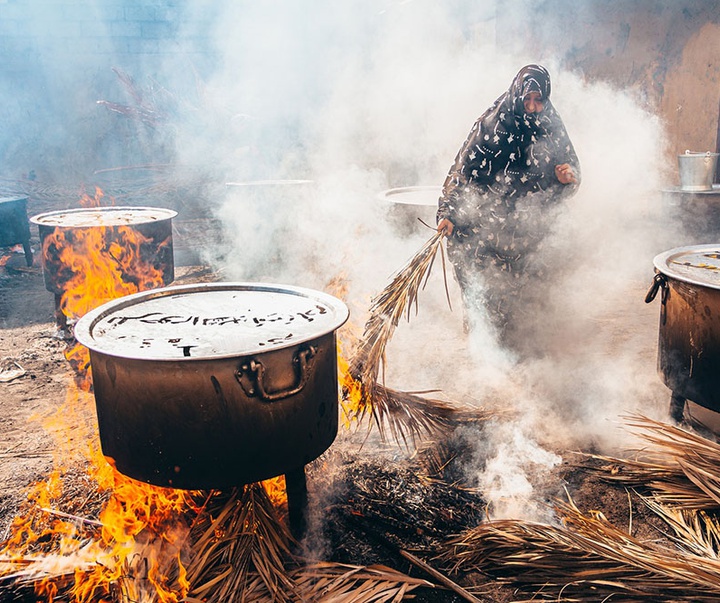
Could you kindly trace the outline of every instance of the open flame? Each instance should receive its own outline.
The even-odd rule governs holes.
[[[102,455],[97,435],[91,428],[91,396],[71,386],[64,404],[46,422],[46,427],[56,433],[56,468],[44,481],[36,483],[28,495],[28,501],[11,527],[11,535],[0,552],[0,575],[4,564],[27,567],[25,580],[33,584],[36,594],[50,602],[60,595],[78,603],[114,600],[179,602],[188,592],[183,559],[190,527],[187,517],[198,516],[197,493],[156,487],[127,478],[115,470]],[[64,496],[63,475],[79,464],[87,474],[87,492],[81,506],[91,498],[101,499],[102,508],[96,521],[77,514],[57,509]],[[78,439],[87,443],[80,457],[76,448]],[[58,592],[59,582],[67,585],[62,593]]]
[[[98,306],[113,299],[139,292],[164,286],[164,274],[162,269],[143,256],[141,249],[151,241],[137,230],[129,226],[107,226],[101,225],[68,229],[58,227],[44,237],[42,252],[44,258],[52,258],[52,262],[58,269],[57,279],[63,283],[58,309],[69,321],[74,321]],[[80,387],[87,391],[91,388],[89,352],[82,346],[77,344],[66,351],[66,358],[75,369]],[[102,190],[97,188],[94,197],[84,194],[79,203],[84,207],[99,207],[104,197]]]
[[[76,344],[65,354],[79,377],[69,387],[65,403],[44,424],[55,435],[55,468],[45,480],[34,484],[0,551],[0,576],[16,575],[19,582],[32,586],[37,596],[48,602],[60,600],[76,603],[94,603],[107,601],[177,603],[186,598],[191,589],[186,568],[192,552],[188,550],[191,528],[213,493],[168,489],[145,484],[122,475],[102,453],[96,426],[91,386],[89,352],[83,345]],[[139,251],[145,241],[143,236],[129,227],[106,228],[99,227],[72,230],[72,240],[59,228],[45,238],[43,252],[59,253],[63,263],[71,273],[61,298],[61,308],[67,317],[78,318],[105,301],[163,285],[163,273],[141,258]],[[64,475],[78,467],[87,474],[87,491],[69,498],[79,500],[79,508],[69,508]],[[281,515],[287,515],[287,497],[284,475],[262,482],[264,490]],[[94,198],[86,196],[83,203],[98,203],[103,195],[98,188]]]

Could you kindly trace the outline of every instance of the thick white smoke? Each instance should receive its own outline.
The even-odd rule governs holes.
[[[563,118],[582,164],[583,182],[577,196],[567,200],[541,253],[551,268],[549,278],[536,284],[536,322],[527,329],[540,353],[520,362],[488,328],[468,337],[463,333],[461,303],[455,282],[449,282],[453,310],[448,309],[439,265],[421,296],[419,314],[399,328],[389,350],[387,380],[406,391],[439,387],[450,400],[512,412],[492,429],[478,432],[477,455],[469,461],[468,474],[485,489],[495,515],[539,516],[535,491],[558,461],[556,451],[579,448],[608,450],[623,443],[622,414],[637,411],[663,418],[669,395],[655,373],[655,347],[658,307],[644,305],[643,296],[652,276],[652,257],[677,242],[675,226],[668,221],[659,191],[668,180],[662,124],[624,92],[565,70],[552,55],[497,54],[494,5],[468,12],[466,2],[448,3],[418,0],[410,2],[322,2],[310,8],[303,2],[225,3],[218,10],[218,51],[224,67],[206,86],[220,108],[215,122],[208,120],[208,135],[190,142],[180,137],[179,151],[188,163],[197,163],[204,154],[223,164],[228,179],[245,183],[229,187],[217,212],[225,225],[228,248],[222,270],[228,279],[272,280],[320,288],[341,277],[356,329],[364,323],[369,302],[432,233],[422,231],[410,237],[399,234],[388,219],[388,206],[377,195],[389,187],[439,185],[474,120],[505,90],[521,65],[538,61],[551,69],[554,105]]]

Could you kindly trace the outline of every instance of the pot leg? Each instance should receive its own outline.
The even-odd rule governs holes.
[[[686,400],[685,398],[673,392],[671,396],[669,412],[671,419],[677,423],[681,423],[683,421],[685,404]]]
[[[308,501],[305,470],[304,466],[297,469],[293,470],[285,474],[290,530],[295,539],[299,541],[303,539],[307,526],[307,519],[306,514]]]

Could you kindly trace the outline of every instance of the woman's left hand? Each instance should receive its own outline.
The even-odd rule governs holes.
[[[560,183],[565,184],[577,183],[577,180],[573,171],[569,164],[561,164],[555,166],[555,173],[556,177]]]

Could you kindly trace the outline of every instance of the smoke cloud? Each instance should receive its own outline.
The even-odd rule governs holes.
[[[398,329],[388,352],[387,383],[407,391],[438,388],[451,400],[505,412],[492,429],[478,430],[476,448],[466,472],[490,496],[494,515],[539,516],[544,481],[559,461],[556,451],[578,448],[610,451],[626,443],[620,416],[637,411],[664,418],[669,395],[655,373],[655,349],[658,307],[644,304],[643,297],[653,275],[652,257],[677,243],[681,232],[668,216],[659,191],[669,181],[662,124],[627,93],[600,82],[588,82],[544,49],[538,54],[496,50],[496,4],[453,0],[345,0],[244,2],[186,2],[184,25],[159,63],[118,67],[138,70],[137,82],[165,117],[156,128],[134,124],[97,106],[96,101],[123,92],[112,72],[112,50],[101,56],[108,69],[102,80],[82,81],[92,65],[58,66],[63,57],[48,58],[46,85],[55,90],[74,88],[73,98],[54,96],[68,120],[20,94],[8,107],[32,114],[31,135],[50,154],[63,138],[81,158],[84,143],[95,161],[73,160],[72,173],[131,162],[169,162],[211,180],[212,196],[202,213],[222,221],[222,247],[205,249],[205,257],[228,280],[271,281],[329,290],[341,282],[355,331],[365,323],[370,300],[433,232],[421,227],[411,234],[400,232],[389,218],[392,208],[380,193],[395,186],[440,186],[472,123],[508,86],[521,65],[537,61],[550,69],[554,104],[564,121],[582,164],[583,182],[578,194],[565,202],[540,252],[551,274],[536,285],[527,337],[537,343],[537,354],[528,359],[517,358],[489,328],[463,334],[461,300],[451,276],[448,285],[453,308],[448,308],[442,272],[438,266],[420,298],[419,313]],[[7,135],[3,155],[13,158],[19,172],[31,166],[25,146]],[[211,33],[212,47],[199,58],[188,51],[201,26]],[[92,118],[72,108],[93,104]],[[110,147],[97,128],[117,138]],[[427,206],[423,219],[433,220],[434,208]],[[528,14],[520,9],[516,18],[522,23]]]

